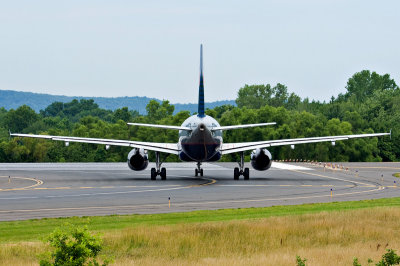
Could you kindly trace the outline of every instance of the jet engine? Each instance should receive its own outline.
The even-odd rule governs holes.
[[[251,152],[251,163],[252,167],[256,170],[262,171],[266,170],[270,168],[272,163],[272,156],[270,152],[266,149],[257,149]]]
[[[135,171],[140,171],[146,169],[148,165],[148,156],[147,151],[146,151],[143,149],[139,149],[135,148],[130,151],[128,155],[127,160],[129,168]]]

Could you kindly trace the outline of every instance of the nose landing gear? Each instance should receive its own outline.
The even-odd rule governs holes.
[[[203,176],[203,169],[201,167],[201,162],[197,162],[197,168],[195,170],[195,176],[197,177],[198,175]]]
[[[249,180],[249,168],[244,168],[244,152],[241,152],[241,157],[239,163],[238,161],[239,167],[234,167],[234,180],[239,180],[240,175],[243,175],[244,179],[245,180]]]

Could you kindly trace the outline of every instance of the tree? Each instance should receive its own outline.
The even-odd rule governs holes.
[[[147,105],[146,107],[147,115],[150,121],[153,122],[167,117],[172,115],[174,111],[174,106],[170,104],[168,100],[162,101],[161,105],[160,103],[159,103],[155,100],[151,100]]]
[[[35,111],[28,106],[27,105],[23,105],[21,106],[15,110],[11,109],[7,114],[5,117],[5,126],[9,129],[14,132],[21,132],[26,128],[31,125],[39,119],[39,117],[35,112]]]
[[[49,106],[44,109],[46,110],[41,110],[40,113],[43,117],[47,117],[51,116],[54,117],[61,114],[60,113],[64,110],[64,103],[62,102],[53,102],[53,103],[49,105]]]
[[[122,120],[126,122],[129,122],[131,120],[132,116],[127,107],[123,107],[123,108],[118,109],[114,111],[114,121]]]
[[[289,106],[294,109],[300,101],[300,97],[299,97],[293,93],[290,96],[290,104],[289,101],[289,95],[286,86],[280,83],[276,83],[278,84],[272,88],[270,84],[264,85],[252,85],[250,86],[246,84],[243,88],[239,89],[238,94],[236,101],[238,107],[246,107],[252,109],[257,109],[263,106],[268,105],[276,107],[283,106]]]
[[[380,75],[375,72],[371,72],[368,70],[364,70],[355,74],[348,80],[346,88],[348,92],[344,96],[345,99],[352,98],[352,101],[357,102],[362,102],[366,98],[372,95],[375,91],[394,90],[398,88],[394,80],[390,78],[389,74]]]
[[[279,83],[272,89],[273,93],[273,97],[266,103],[268,104],[275,107],[284,106],[286,103],[288,99],[288,95],[287,88],[285,85]]]
[[[246,84],[243,88],[240,88],[238,92],[238,96],[236,100],[236,103],[239,108],[244,107],[255,109],[257,109],[267,104],[267,103],[271,98],[273,93],[273,89],[271,88],[270,84],[264,85],[252,85],[250,86]]]
[[[291,93],[289,97],[287,98],[287,102],[285,103],[285,107],[290,110],[296,110],[300,104],[301,102],[301,98],[297,95],[295,93]]]
[[[347,93],[332,97],[330,102],[311,101],[307,98],[302,99],[294,93],[288,94],[286,86],[279,83],[273,87],[269,85],[246,85],[238,91],[237,106],[225,105],[206,110],[206,114],[213,116],[222,125],[228,125],[252,123],[277,122],[276,126],[231,130],[224,132],[224,143],[237,142],[361,133],[386,132],[393,128],[392,140],[388,137],[367,139],[360,139],[338,142],[334,147],[329,143],[298,145],[291,151],[290,146],[270,148],[274,159],[294,158],[315,159],[326,161],[332,160],[369,161],[394,161],[400,159],[400,90],[389,75],[381,75],[368,71],[361,71],[350,78],[347,84]],[[54,102],[38,114],[25,105],[13,110],[0,109],[0,162],[71,161],[125,161],[130,147],[113,147],[106,151],[104,147],[93,144],[73,143],[68,147],[64,147],[64,143],[33,139],[9,138],[8,129],[16,132],[65,136],[74,136],[174,143],[178,141],[177,131],[142,127],[127,126],[126,122],[149,123],[172,125],[179,125],[190,116],[190,111],[183,111],[174,115],[174,106],[167,101],[150,101],[146,107],[147,115],[141,116],[136,112],[124,107],[114,111],[102,109],[92,100],[74,100],[68,103]],[[236,160],[235,155],[223,156],[224,161]],[[167,160],[178,160],[173,155]],[[362,101],[357,97],[365,97]]]

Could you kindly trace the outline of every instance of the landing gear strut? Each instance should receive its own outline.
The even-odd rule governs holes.
[[[166,180],[166,168],[161,168],[160,154],[159,152],[156,152],[156,168],[151,168],[151,180],[156,180],[157,175],[159,175],[161,176],[161,180]]]
[[[195,176],[197,177],[198,175],[203,176],[203,169],[201,167],[201,162],[197,162],[197,168],[195,170]]]
[[[239,163],[238,161],[239,167],[234,167],[234,180],[239,180],[240,175],[243,175],[244,179],[245,180],[249,180],[249,168],[244,168],[244,152],[241,152],[241,157]]]

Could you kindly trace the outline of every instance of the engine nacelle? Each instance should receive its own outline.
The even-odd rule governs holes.
[[[145,149],[140,149],[134,148],[136,149],[133,149],[129,152],[127,160],[129,168],[135,171],[140,171],[146,169],[148,165],[148,156],[147,151],[143,150]]]
[[[251,164],[254,169],[259,171],[263,171],[268,169],[271,167],[272,161],[272,156],[270,152],[266,149],[257,149],[251,152]]]

